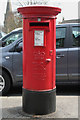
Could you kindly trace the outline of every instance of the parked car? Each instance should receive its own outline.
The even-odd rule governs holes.
[[[80,78],[80,74],[78,73],[80,69],[78,65],[80,60],[79,51],[80,53],[80,24],[61,24],[56,26],[56,58],[57,62],[56,73],[56,79],[57,77],[56,83],[57,85],[64,84],[73,84],[75,85],[80,84],[80,81],[77,80]],[[13,39],[6,39],[6,37],[2,39],[3,43],[3,47],[0,48],[0,57],[2,54],[2,61],[0,58],[0,92],[1,90],[3,94],[6,94],[12,85],[13,86],[17,86],[22,85],[23,74],[22,65],[22,56],[23,52],[22,49],[23,45],[23,41],[22,38],[16,39],[15,40],[13,36]],[[18,32],[15,32],[15,34],[18,34]],[[2,75],[1,72],[1,67],[2,69]],[[22,34],[22,30],[21,28],[21,32]],[[21,33],[20,35],[22,35]],[[9,38],[11,38],[10,36]]]
[[[0,32],[0,39],[6,35],[7,34],[1,31]]]
[[[21,37],[22,37],[22,28],[18,28],[14,30],[9,33],[4,37],[0,39],[0,47],[4,47],[6,42],[6,46],[10,44]],[[3,45],[2,43],[3,41]]]

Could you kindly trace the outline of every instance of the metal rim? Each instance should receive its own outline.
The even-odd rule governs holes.
[[[0,76],[0,91],[1,93],[4,88],[5,86],[5,81],[3,77],[2,76],[1,74]]]

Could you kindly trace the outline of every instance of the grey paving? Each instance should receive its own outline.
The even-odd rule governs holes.
[[[47,118],[45,119],[61,118],[61,119],[62,120],[62,118],[72,118],[72,119],[74,118],[76,120],[78,117],[78,96],[57,96],[56,99],[57,97],[56,103],[57,101],[56,107],[57,109],[55,113],[53,113],[46,115],[41,115],[43,116],[39,115],[31,115],[27,114],[22,111],[22,98],[21,96],[17,97],[16,96],[12,97],[0,97],[0,104],[1,102],[0,107],[0,117],[4,118],[1,120],[5,120],[6,117],[6,120],[14,119],[15,120],[19,120],[17,119],[21,120],[25,120],[29,119],[27,120],[36,119],[34,120],[39,119],[43,119]]]

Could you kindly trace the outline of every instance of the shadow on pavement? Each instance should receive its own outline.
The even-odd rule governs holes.
[[[7,96],[22,96],[22,87],[12,87],[8,93]]]
[[[61,86],[59,86],[55,87],[57,88],[57,93],[56,91],[57,95],[63,95],[68,96],[66,95],[75,96],[73,95],[77,96],[80,96],[80,87],[79,86],[71,85],[67,86],[69,85],[65,85]]]

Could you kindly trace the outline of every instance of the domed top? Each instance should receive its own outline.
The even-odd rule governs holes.
[[[61,9],[57,7],[41,6],[27,6],[29,7],[24,7],[18,8],[18,12],[20,12],[23,16],[24,17],[34,17],[32,16],[40,17],[38,16],[46,17],[44,16],[52,17],[58,15],[59,12],[60,14],[61,10]]]

